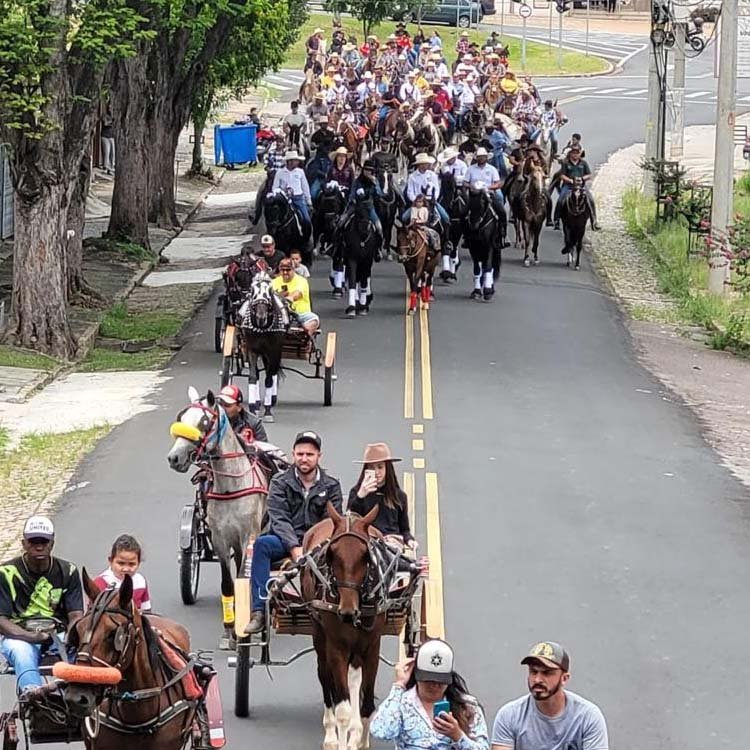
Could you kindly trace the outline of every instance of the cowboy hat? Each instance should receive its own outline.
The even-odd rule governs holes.
[[[468,37],[469,35],[468,31],[462,31],[460,34],[461,37]]]
[[[347,52],[352,51],[356,49],[356,45],[355,45],[351,43],[346,43],[343,47],[343,51]]]
[[[284,155],[284,161],[295,160],[300,161],[302,157],[298,154],[296,150],[288,150]]]
[[[483,147],[482,148],[481,146],[476,149],[475,153],[475,157],[479,157],[481,156],[488,157],[489,155],[488,151]]]
[[[363,79],[368,80],[373,78],[373,73],[370,71],[366,71],[363,76]]]
[[[458,157],[459,153],[457,149],[453,147],[447,147],[439,156],[439,160],[446,162],[453,158]]]
[[[345,146],[341,146],[329,153],[329,157],[332,161],[339,155],[345,155],[348,159],[351,155],[351,151],[350,153]]]
[[[313,32],[313,34],[323,34],[325,33],[323,29],[319,27],[316,27]]]
[[[321,99],[321,101],[324,97],[324,94],[321,92],[316,92],[314,96],[314,99]]]
[[[363,455],[363,459],[354,461],[353,463],[362,464],[366,464],[384,462],[398,462],[403,459],[392,456],[389,446],[385,443],[381,442],[379,443],[367,444]]]
[[[426,153],[419,153],[414,160],[414,164],[418,166],[423,164],[432,165],[434,161],[433,157]]]

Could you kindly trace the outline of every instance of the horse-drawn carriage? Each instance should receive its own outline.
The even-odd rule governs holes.
[[[309,598],[303,590],[302,576],[305,570],[326,590],[330,586],[325,553],[336,538],[335,534],[307,554],[297,566],[289,558],[273,565],[266,603],[266,629],[257,636],[246,636],[245,628],[251,617],[250,580],[246,576],[235,581],[235,630],[237,638],[237,654],[229,659],[229,666],[235,668],[235,716],[245,717],[249,716],[251,671],[255,667],[283,667],[316,650],[314,645],[305,646],[284,659],[273,658],[271,649],[273,641],[280,635],[314,636],[315,621],[324,613],[336,617],[338,606],[334,597]],[[361,599],[353,627],[368,630],[367,622],[372,623],[378,615],[384,614],[384,625],[381,635],[399,636],[403,655],[413,656],[425,636],[426,620],[425,559],[419,563],[413,560],[408,570],[396,569],[400,557],[396,556],[389,560],[380,558],[381,572],[375,579],[368,578],[357,591]],[[393,667],[393,662],[379,653],[379,659]],[[369,540],[372,546],[379,544],[376,537]],[[375,560],[379,554],[373,550],[371,559]]]
[[[0,736],[3,750],[16,750],[22,735],[25,747],[40,744],[83,742],[93,748],[98,738],[107,747],[118,747],[112,741],[119,738],[123,747],[138,737],[143,747],[152,747],[151,740],[164,743],[160,747],[177,749],[188,745],[193,750],[211,750],[223,747],[225,742],[218,683],[214,669],[202,655],[185,654],[173,643],[166,642],[168,635],[158,632],[160,656],[167,655],[171,663],[158,675],[153,670],[150,676],[134,676],[135,658],[128,652],[150,646],[142,642],[144,632],[157,633],[138,615],[133,615],[127,628],[112,617],[111,600],[121,598],[120,592],[109,590],[97,593],[84,619],[87,628],[82,640],[74,625],[65,644],[60,635],[65,629],[65,624],[53,618],[30,617],[20,624],[29,631],[49,633],[53,646],[43,658],[38,671],[46,682],[30,698],[21,693],[11,709],[0,713]],[[110,631],[106,654],[120,654],[116,667],[98,655],[100,641],[94,631],[105,618]],[[15,682],[15,672],[4,663],[0,668],[1,679]],[[128,714],[145,708],[148,719],[132,723]],[[142,689],[122,689],[123,684],[149,686]],[[84,581],[93,595],[92,582],[84,574]],[[127,610],[116,612],[118,619],[127,616]],[[78,657],[73,659],[72,646],[78,649]],[[159,626],[170,621],[158,617]],[[189,682],[193,692],[182,689]],[[159,737],[163,729],[167,736]],[[173,703],[178,710],[169,709]]]

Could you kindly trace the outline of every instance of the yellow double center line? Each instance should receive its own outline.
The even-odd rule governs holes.
[[[426,552],[430,562],[430,574],[425,586],[427,634],[431,637],[445,638],[443,595],[442,560],[438,476],[435,472],[425,471],[423,480],[427,546]],[[421,407],[421,418],[426,421],[434,419],[432,384],[429,315],[427,310],[419,309],[419,320]],[[415,318],[407,314],[405,322],[405,340],[404,419],[415,420]],[[414,472],[404,472],[404,489],[409,499],[409,511],[411,526],[415,529],[417,501],[416,495],[418,484]],[[424,425],[415,423],[412,427],[412,433],[420,437],[412,440],[412,449],[421,453],[424,449]],[[413,469],[425,469],[424,456],[414,456]]]

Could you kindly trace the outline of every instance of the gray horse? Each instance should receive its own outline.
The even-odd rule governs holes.
[[[224,633],[219,648],[226,650],[234,647],[234,579],[231,568],[232,558],[239,576],[249,538],[259,534],[266,507],[268,479],[259,462],[252,454],[248,455],[235,433],[223,408],[210,390],[203,399],[192,385],[187,392],[191,403],[180,414],[170,430],[175,441],[167,457],[171,469],[185,474],[192,464],[198,465],[206,471],[207,479],[205,483],[206,511],[213,549],[220,562]]]

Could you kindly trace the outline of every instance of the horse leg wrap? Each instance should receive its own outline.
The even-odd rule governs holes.
[[[273,392],[273,385],[264,387],[264,406],[267,408],[272,406]]]
[[[221,597],[223,620],[223,624],[228,627],[233,626],[235,619],[235,612],[234,605],[235,603],[234,596],[226,596],[222,595]]]
[[[479,275],[475,274],[474,277],[474,288],[480,291],[481,287],[481,280],[482,276],[480,273]]]
[[[254,383],[249,383],[248,392],[248,402],[256,404],[260,402],[259,384],[256,382]]]
[[[273,377],[273,381],[271,391],[273,396],[277,396],[278,394],[278,375],[274,375]]]
[[[353,289],[348,289],[348,303],[350,307],[354,307],[356,305],[357,295],[357,288]]]
[[[367,306],[367,287],[359,287],[359,302],[361,306]]]
[[[493,285],[493,271],[484,271],[484,288],[491,288]]]
[[[451,266],[451,259],[449,255],[442,255],[442,270],[450,272],[452,271]]]
[[[343,287],[344,283],[345,277],[344,271],[334,271],[334,286],[339,289]]]

